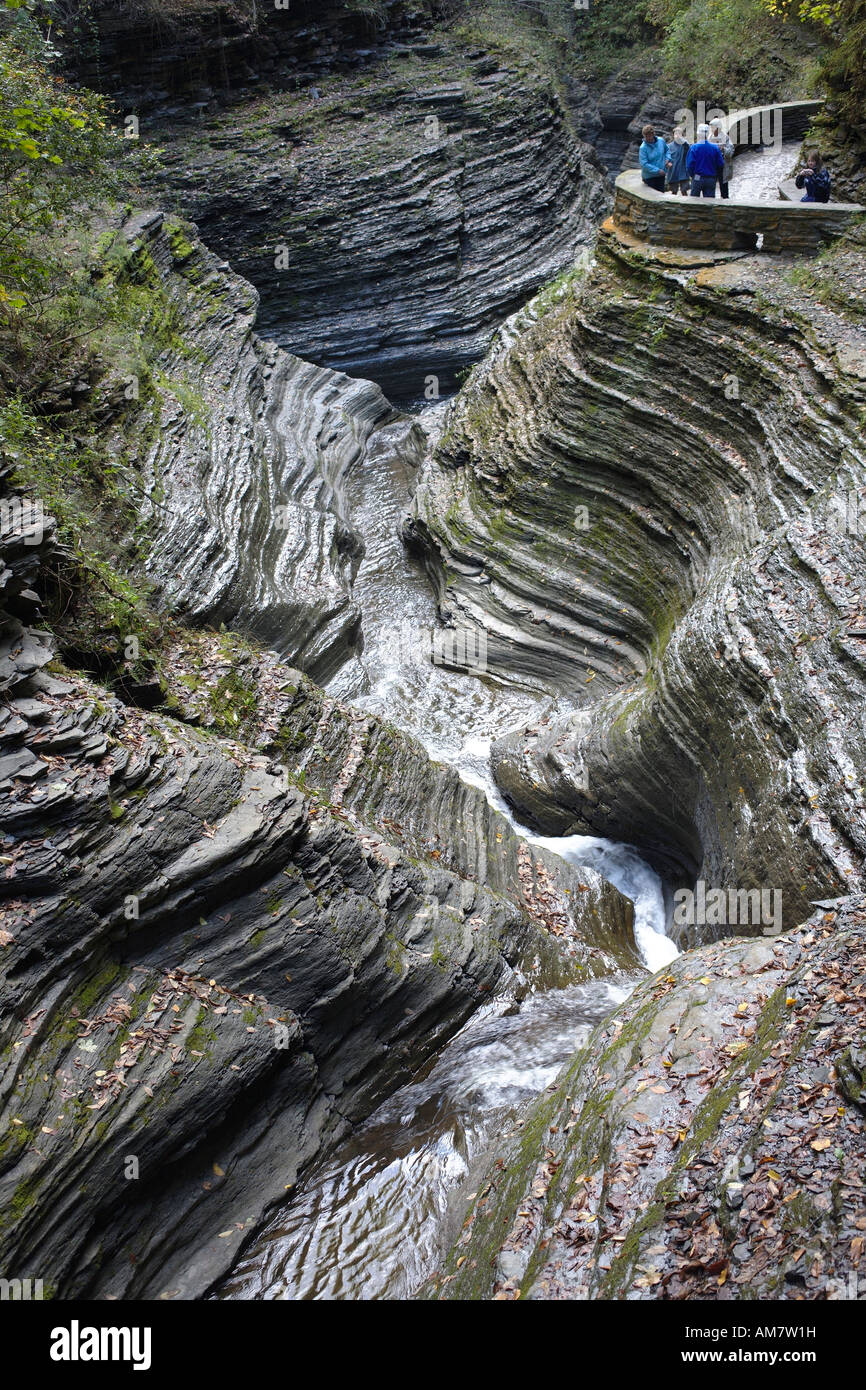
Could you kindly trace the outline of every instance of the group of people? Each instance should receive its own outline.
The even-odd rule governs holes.
[[[715,197],[717,186],[723,199],[729,198],[735,147],[720,120],[697,126],[697,141],[691,145],[686,141],[683,126],[675,126],[671,142],[656,134],[652,125],[644,125],[639,155],[643,181],[657,191],[699,197]],[[809,154],[805,168],[795,176],[796,188],[805,190],[802,202],[829,202],[831,182],[829,173],[818,153]]]
[[[671,142],[656,134],[652,125],[645,125],[639,153],[642,176],[645,183],[660,192],[696,196],[715,197],[717,185],[722,198],[728,198],[735,148],[720,122],[698,125],[696,144],[688,144],[682,125],[675,127]]]

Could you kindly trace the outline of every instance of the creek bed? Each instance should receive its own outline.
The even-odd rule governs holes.
[[[519,1108],[543,1090],[609,1011],[626,998],[641,976],[636,973],[559,988],[535,987],[517,971],[501,995],[478,1011],[421,1075],[395,1093],[354,1134],[305,1176],[296,1194],[259,1235],[214,1296],[237,1299],[383,1299],[408,1297],[432,1272],[464,1216],[483,1157],[509,1124],[519,1123]],[[378,434],[368,455],[345,481],[346,518],[365,539],[366,551],[355,583],[355,597],[364,615],[365,652],[332,680],[329,691],[419,737],[433,757],[452,765],[515,824],[489,773],[490,742],[518,725],[574,708],[561,699],[446,669],[431,662],[431,635],[439,628],[435,602],[425,573],[406,552],[398,532],[413,490],[417,440],[415,421],[404,417]],[[590,837],[543,838],[516,825],[520,834],[576,863],[595,868],[635,902],[635,939],[645,964],[654,971],[678,953],[664,933],[665,913],[661,881],[633,849]],[[427,428],[437,429],[442,407],[435,407],[422,417]]]

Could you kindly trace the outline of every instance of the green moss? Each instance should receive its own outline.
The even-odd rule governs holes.
[[[165,218],[163,226],[170,243],[173,257],[177,262],[184,262],[192,256],[195,250],[195,246],[187,235],[184,225],[174,219]]]
[[[0,1227],[10,1227],[15,1225],[37,1201],[40,1188],[45,1179],[46,1174],[42,1174],[23,1179],[18,1184],[8,1205],[0,1215]]]
[[[258,704],[257,693],[253,684],[247,680],[242,666],[238,663],[208,691],[208,702],[216,730],[225,736],[242,740],[253,736],[258,725]]]
[[[406,969],[405,956],[406,948],[405,943],[397,938],[392,934],[386,934],[385,940],[389,944],[385,956],[385,963],[388,969],[398,977],[402,976]]]
[[[213,1046],[217,1039],[216,1031],[212,1023],[208,1025],[209,1012],[203,1004],[199,1009],[193,1027],[184,1041],[184,1048],[189,1053],[194,1051],[202,1053],[206,1058],[211,1058]]]
[[[447,953],[437,935],[434,939],[434,945],[431,957],[431,964],[442,969],[446,969],[449,963],[449,958]]]

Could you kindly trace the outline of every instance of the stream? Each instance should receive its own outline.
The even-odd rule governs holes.
[[[529,994],[519,1007],[507,991],[479,1010],[418,1078],[388,1099],[366,1123],[305,1177],[295,1199],[269,1223],[218,1291],[217,1297],[249,1299],[388,1299],[407,1297],[433,1270],[466,1210],[474,1174],[519,1107],[543,1090],[606,1014],[626,997],[642,976],[637,973]],[[414,486],[410,441],[415,422],[405,417],[382,429],[364,461],[344,483],[348,521],[365,537],[366,551],[355,584],[355,596],[364,614],[365,648],[361,658],[345,667],[329,685],[329,693],[385,718],[418,737],[434,758],[452,764],[466,781],[478,786],[524,837],[577,863],[595,868],[635,902],[635,940],[647,967],[654,971],[678,953],[664,933],[665,911],[660,879],[633,849],[590,837],[540,837],[517,824],[489,775],[490,742],[518,724],[573,708],[562,700],[445,669],[430,660],[431,635],[438,625],[435,600],[422,567],[407,554],[398,532]],[[443,408],[438,405],[417,418],[435,432]]]
[[[564,1063],[584,1044],[595,1025],[629,995],[642,976],[636,973],[557,989],[539,989],[518,1004],[507,991],[480,1009],[413,1082],[396,1091],[354,1134],[307,1174],[292,1201],[270,1221],[215,1295],[236,1299],[347,1300],[408,1298],[434,1270],[457,1232],[493,1144],[520,1123],[520,1108],[553,1082]],[[418,424],[434,435],[441,427],[444,403],[394,421],[377,433],[363,462],[344,481],[346,519],[365,539],[366,549],[353,589],[364,616],[365,647],[362,656],[342,669],[329,685],[329,692],[416,735],[433,758],[453,765],[464,780],[479,787],[525,839],[600,873],[635,903],[635,943],[648,970],[657,971],[678,954],[665,932],[665,907],[661,880],[633,848],[588,836],[540,837],[518,823],[493,782],[489,764],[491,742],[518,725],[569,712],[575,707],[556,697],[445,669],[430,659],[438,618],[430,582],[400,541],[400,527],[414,488]],[[788,141],[778,149],[743,153],[736,159],[733,197],[770,199],[797,162],[800,144]]]

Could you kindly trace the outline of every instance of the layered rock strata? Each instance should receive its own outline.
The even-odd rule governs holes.
[[[186,721],[206,730],[234,731],[244,744],[284,763],[291,778],[351,826],[395,842],[411,857],[429,860],[461,878],[484,884],[521,906],[538,926],[555,938],[556,952],[544,951],[530,971],[560,972],[564,956],[578,975],[605,975],[620,968],[641,969],[634,944],[632,905],[592,870],[576,870],[554,854],[524,842],[477,788],[464,782],[453,768],[431,760],[417,741],[391,725],[327,695],[300,673],[281,665],[273,654],[256,650],[232,635],[186,634],[168,651],[167,676],[171,702]]]
[[[126,112],[186,113],[242,103],[254,89],[306,87],[351,70],[373,67],[384,58],[402,53],[436,49],[429,31],[443,8],[436,0],[379,0],[366,7],[339,0],[291,0],[290,5],[265,7],[252,0],[186,0],[182,6],[167,6],[159,0],[93,0],[68,33],[62,17],[58,21],[59,39],[81,80],[91,89],[111,94]]]
[[[347,78],[312,95],[283,93],[252,101],[229,115],[152,126],[147,132],[165,151],[159,201],[170,198],[199,225],[203,237],[255,285],[261,295],[260,330],[302,357],[377,380],[394,399],[417,399],[454,388],[455,372],[480,357],[495,326],[542,283],[571,263],[579,245],[590,238],[609,196],[592,152],[574,135],[567,108],[550,73],[532,61],[467,49],[449,39],[436,55],[394,58],[375,80]]]
[[[861,772],[866,746],[863,716],[864,646],[862,491],[863,484],[864,334],[855,303],[863,253],[854,240],[813,273],[768,260],[641,248],[608,233],[595,263],[537,301],[508,325],[454,407],[440,449],[423,474],[412,531],[438,581],[441,610],[454,623],[485,628],[489,666],[535,685],[581,693],[586,707],[574,720],[516,733],[493,747],[497,781],[520,812],[550,833],[587,831],[636,844],[674,882],[774,888],[782,894],[786,926],[801,920],[812,898],[855,890],[862,882],[866,829]]]
[[[0,754],[0,1259],[5,1277],[40,1278],[49,1297],[197,1298],[224,1273],[275,1202],[284,1201],[310,1162],[426,1062],[478,1006],[520,968],[528,977],[567,980],[635,964],[629,904],[592,874],[564,869],[558,880],[488,806],[482,794],[430,764],[419,745],[342,709],[271,655],[242,655],[236,639],[192,635],[171,657],[180,690],[220,719],[190,707],[187,722],[130,708],[85,678],[51,665],[52,639],[22,623],[11,610],[33,604],[39,569],[54,547],[53,519],[43,516],[36,533],[4,497],[0,584],[2,603]],[[218,733],[240,723],[239,708],[247,713],[246,744]],[[423,796],[427,806],[404,831],[394,816],[410,814]]]
[[[866,1297],[862,1258],[866,1211],[862,1175],[866,1155],[863,950],[866,943],[866,905],[861,897],[824,908],[797,930],[775,942],[725,941],[682,956],[639,990],[597,1030],[586,1046],[497,1148],[495,1161],[478,1185],[480,1194],[443,1269],[425,1290],[426,1296],[453,1299],[849,1300]]]
[[[253,331],[258,301],[255,291],[201,244],[190,227],[156,212],[128,217],[118,234],[126,242],[124,275],[133,283],[157,285],[167,300],[178,328],[162,350],[153,392],[132,421],[124,419],[122,446],[133,451],[148,494],[142,517],[149,536],[147,568],[159,599],[187,620],[231,622],[260,637],[320,680],[328,678],[358,648],[361,618],[350,592],[363,542],[342,518],[340,483],[347,470],[362,458],[370,436],[394,414],[377,387],[303,362],[262,341]]]

